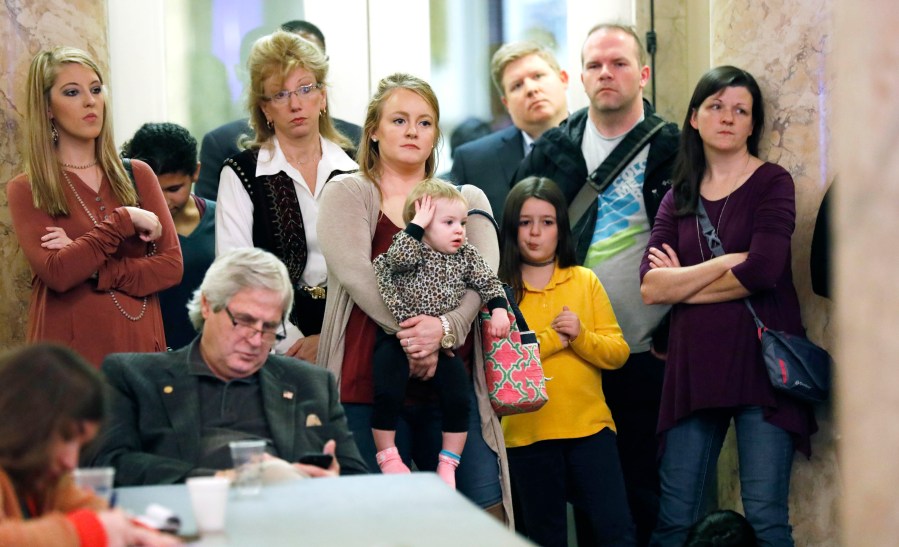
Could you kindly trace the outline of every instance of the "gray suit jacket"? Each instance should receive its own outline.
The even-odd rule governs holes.
[[[111,415],[101,434],[97,451],[92,461],[93,466],[112,466],[116,468],[116,484],[121,486],[177,483],[194,474],[204,474],[199,467],[201,426],[197,379],[189,373],[189,359],[192,349],[199,341],[198,337],[193,343],[179,350],[166,353],[134,353],[112,354],[105,359],[102,368],[111,387]],[[264,410],[276,450],[281,458],[293,462],[306,453],[321,451],[326,441],[336,439],[337,457],[343,474],[366,473],[367,469],[349,432],[333,376],[325,370],[295,359],[271,355],[259,372]]]
[[[482,189],[488,197],[495,218],[501,225],[503,207],[515,173],[524,156],[524,140],[519,129],[515,126],[511,126],[461,146],[454,152],[451,176],[454,184],[471,184]]]

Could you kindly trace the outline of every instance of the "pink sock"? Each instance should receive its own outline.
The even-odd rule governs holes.
[[[406,474],[411,473],[409,469],[404,463],[398,452],[397,447],[391,447],[381,451],[376,454],[376,460],[383,474]]]
[[[438,460],[438,466],[436,471],[439,477],[454,490],[456,488],[455,473],[462,457],[447,450],[441,450]]]

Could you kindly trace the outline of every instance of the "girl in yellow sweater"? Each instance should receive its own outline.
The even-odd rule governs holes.
[[[565,198],[554,182],[546,178],[530,177],[519,182],[509,193],[504,209],[501,242],[500,278],[514,288],[524,317],[538,337],[550,401],[537,412],[506,417],[502,422],[508,454],[513,491],[519,500],[520,514],[516,515],[529,538],[543,546],[567,546],[566,502],[570,502],[587,516],[594,537],[599,545],[634,545],[634,529],[628,507],[616,442],[615,425],[602,391],[602,371],[622,367],[630,353],[604,288],[592,271],[576,265]]]

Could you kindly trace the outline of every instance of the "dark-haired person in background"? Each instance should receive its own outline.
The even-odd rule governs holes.
[[[195,190],[197,195],[213,200],[217,199],[221,170],[226,159],[241,151],[239,143],[245,136],[248,142],[254,138],[254,132],[249,123],[249,117],[230,122],[211,131],[203,137],[201,149],[201,163],[206,168],[201,168]],[[326,55],[325,37],[319,28],[310,22],[302,20],[293,20],[281,24],[280,30],[296,34],[317,46]],[[335,129],[350,140],[354,148],[358,147],[362,128],[352,123],[332,117],[331,120]],[[246,49],[250,50],[251,43]]]
[[[490,134],[492,131],[490,124],[483,120],[472,116],[465,119],[452,131],[449,140],[451,157],[463,145],[472,142]],[[437,178],[447,181],[454,182],[451,171],[447,171],[437,175]]]
[[[177,232],[183,256],[184,272],[181,283],[159,293],[167,344],[169,348],[176,349],[189,344],[196,335],[188,316],[186,305],[195,289],[199,286],[207,269],[215,258],[215,202],[192,194],[191,187],[198,177],[200,165],[197,161],[197,141],[186,129],[174,123],[146,123],[138,130],[132,139],[123,146],[122,156],[141,160],[148,164],[156,174]]]

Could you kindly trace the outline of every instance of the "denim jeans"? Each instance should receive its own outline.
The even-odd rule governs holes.
[[[740,407],[729,409],[715,409],[698,411],[681,421],[665,434],[665,447],[660,470],[662,494],[658,525],[652,537],[651,545],[663,547],[681,547],[690,527],[702,517],[703,501],[711,476],[715,473],[719,454],[732,417],[737,434],[741,494],[746,517],[755,529],[760,546],[793,546],[788,508],[789,483],[794,450],[791,437],[786,431],[765,421],[762,407]]]
[[[502,495],[498,455],[489,448],[483,439],[477,403],[472,382],[467,382],[471,408],[469,415],[469,429],[460,464],[456,471],[456,486],[458,491],[480,507],[485,508],[502,502]],[[400,413],[396,431],[396,445],[405,463],[410,469],[413,461],[418,470],[435,472],[442,443],[441,427],[442,421],[439,405],[431,404],[405,405]],[[375,458],[376,449],[371,431],[372,404],[344,403],[349,428],[363,458],[371,472],[381,472]]]

